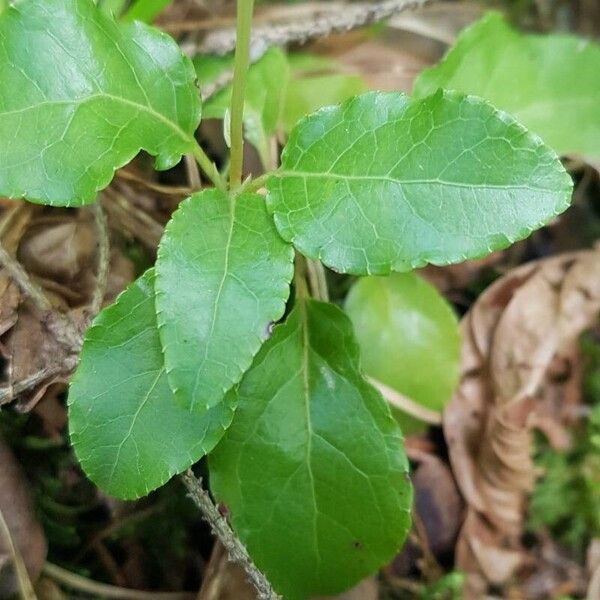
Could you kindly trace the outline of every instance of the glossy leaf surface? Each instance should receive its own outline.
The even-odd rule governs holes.
[[[226,506],[235,529],[258,566],[287,600],[304,599],[319,594],[333,594],[348,588],[392,558],[401,545],[410,525],[411,492],[401,434],[381,396],[359,375],[358,350],[348,318],[335,306],[314,301],[299,302],[283,325],[278,326],[238,388],[239,404],[234,422],[209,459],[211,488],[219,501]]]
[[[440,63],[424,71],[415,82],[414,93],[417,97],[427,96],[440,87],[477,95],[487,99],[499,108],[508,111],[531,130],[541,136],[544,141],[560,153],[576,153],[600,158],[600,76],[600,45],[574,36],[562,34],[543,35],[525,35],[511,28],[499,13],[490,13],[462,32],[454,45]]]
[[[156,322],[154,299],[154,274],[151,269],[122,293],[114,304],[102,310],[86,334],[78,368],[72,380],[68,397],[70,434],[76,454],[85,472],[95,484],[111,495],[123,498],[137,498],[166,483],[173,475],[186,469],[214,447],[233,417],[235,395],[228,396],[227,400],[203,416],[193,415],[177,405],[167,382]]]
[[[195,194],[181,204],[167,226],[160,244],[157,263],[156,300],[159,329],[170,383],[179,404],[195,412],[203,412],[221,401],[226,391],[239,381],[263,342],[270,334],[271,324],[283,316],[293,269],[292,248],[281,239],[266,211],[263,197],[255,194],[243,194],[234,201],[221,192],[213,189]]]
[[[0,140],[0,193],[10,197],[25,197],[32,201],[60,206],[76,206],[94,201],[97,191],[109,184],[115,169],[127,163],[142,149],[155,156],[158,169],[173,166],[193,145],[193,134],[200,120],[200,106],[193,67],[171,38],[140,23],[116,23],[89,0],[23,0],[4,11],[0,17]]]
[[[452,394],[458,381],[460,345],[457,318],[452,309],[436,289],[413,272],[393,274],[388,277],[364,277],[355,283],[346,299],[345,309],[352,321],[361,352],[361,364],[365,373],[401,393],[425,407],[438,411],[442,409]],[[397,410],[397,417],[405,434],[423,430],[424,424]]]
[[[554,153],[505,113],[476,98],[442,91],[422,100],[412,100],[402,94],[372,92],[352,99],[338,107],[327,107],[301,121],[292,132],[282,155],[282,168],[268,180],[268,205],[280,234],[306,256],[321,260],[334,270],[358,274],[385,274],[391,271],[405,271],[429,263],[441,265],[479,257],[521,239],[568,207],[573,184]]]

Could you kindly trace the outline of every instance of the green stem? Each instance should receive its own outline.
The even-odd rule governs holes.
[[[192,148],[192,154],[202,170],[214,185],[220,190],[225,191],[226,189],[226,185],[217,168],[197,142]]]
[[[307,284],[306,275],[306,269],[305,258],[300,253],[296,252],[295,254],[294,269],[294,280],[295,296],[296,302],[302,302],[310,297],[309,289]]]
[[[234,190],[241,185],[243,161],[243,118],[246,82],[247,73],[249,65],[250,43],[253,8],[254,0],[237,0],[237,9],[236,48],[235,54],[233,83],[230,114],[231,161],[230,170],[230,188]]]
[[[312,296],[320,301],[327,302],[329,301],[329,296],[325,270],[321,262],[306,258],[305,261],[308,278],[310,285]]]

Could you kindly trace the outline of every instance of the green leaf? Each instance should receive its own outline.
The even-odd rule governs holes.
[[[85,472],[95,484],[111,495],[127,499],[139,497],[162,485],[175,474],[184,470],[213,448],[231,422],[236,399],[233,394],[204,416],[190,414],[176,404],[167,382],[156,322],[154,302],[154,272],[149,270],[121,294],[115,303],[102,311],[86,334],[78,368],[72,380],[68,397],[70,437],[76,454]]]
[[[436,289],[414,273],[403,273],[384,277],[364,277],[355,283],[346,300],[345,309],[352,321],[361,352],[361,363],[365,373],[429,409],[440,411],[446,404],[458,383],[460,350],[460,340],[456,315],[449,305]],[[404,433],[413,433],[424,429],[422,422],[396,410],[398,419]]]
[[[200,119],[200,105],[193,67],[171,38],[138,22],[117,24],[89,0],[23,0],[0,15],[0,140],[0,193],[12,197],[25,197],[31,201],[59,206],[77,206],[94,201],[96,192],[109,184],[115,169],[127,163],[142,149],[155,156],[158,168],[171,167],[195,145],[193,135]]]
[[[161,12],[168,6],[171,4],[172,0],[136,0],[128,10],[125,16],[125,20],[139,20],[149,23]]]
[[[269,179],[267,204],[281,235],[306,256],[320,260],[336,271],[360,274],[386,274],[392,271],[405,271],[429,263],[442,265],[482,256],[523,238],[569,206],[572,183],[555,154],[514,120],[480,99],[442,91],[422,100],[412,100],[399,93],[368,93],[350,100],[340,106],[323,109],[300,122],[290,136],[282,156],[282,168]]]
[[[233,526],[256,563],[286,600],[304,599],[318,594],[335,594],[351,586],[392,558],[403,542],[410,525],[411,492],[401,434],[381,396],[359,375],[358,350],[348,318],[335,306],[314,301],[300,302],[261,350],[239,387],[239,408],[228,432],[209,458],[211,488],[219,502],[226,506]]]
[[[285,53],[280,48],[270,48],[262,58],[250,67],[247,78],[244,115],[245,138],[256,147],[265,165],[271,165],[269,139],[275,132],[279,122],[284,96],[289,75],[289,67]],[[199,56],[194,61],[201,85],[212,81],[232,64],[232,57],[213,57]],[[228,85],[206,102],[204,109],[204,117],[223,119],[231,104],[232,86]]]
[[[362,77],[340,73],[312,74],[303,74],[304,67],[310,66],[309,57],[303,57],[305,61],[295,61],[291,64],[298,64],[298,71],[288,84],[282,116],[284,130],[289,133],[301,118],[324,106],[340,103],[355,95],[365,92],[367,87]]]
[[[439,64],[424,71],[415,82],[414,93],[418,98],[428,95],[440,87],[454,89],[486,98],[496,106],[511,113],[526,126],[541,136],[544,141],[560,153],[578,153],[598,158],[600,154],[600,76],[600,45],[577,37],[563,34],[543,35],[524,35],[511,28],[498,13],[489,13],[476,23],[463,31],[454,45]]]
[[[227,391],[241,379],[264,340],[270,336],[271,324],[283,316],[293,270],[293,249],[279,237],[266,211],[263,197],[255,194],[243,194],[232,200],[224,193],[214,189],[195,194],[182,203],[167,226],[159,248],[157,265],[156,300],[159,329],[170,383],[179,404],[194,412],[202,412],[219,403]]]

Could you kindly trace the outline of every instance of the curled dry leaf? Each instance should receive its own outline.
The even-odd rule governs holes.
[[[407,454],[412,463],[411,476],[414,492],[413,523],[412,534],[400,552],[384,571],[387,576],[405,577],[413,573],[416,567],[429,576],[440,577],[438,559],[443,560],[453,550],[463,518],[464,505],[451,471],[447,464],[434,454],[435,448],[418,447],[415,443],[419,438],[408,436],[407,441]]]
[[[591,599],[596,598],[600,598],[600,539],[597,538],[592,541],[588,550],[587,563],[587,567],[590,574],[590,580],[587,592],[587,597]]]
[[[478,598],[484,594],[488,582],[502,583],[528,558],[520,545],[528,494],[534,483],[535,474],[531,456],[531,433],[534,427],[542,428],[551,442],[564,446],[567,439],[563,426],[569,419],[568,403],[562,401],[568,396],[572,404],[573,390],[564,374],[575,373],[578,335],[595,323],[600,307],[600,250],[590,250],[558,256],[517,268],[495,283],[483,293],[462,322],[463,347],[460,385],[444,413],[444,429],[454,473],[467,504],[467,513],[457,544],[457,567],[467,573],[467,598]],[[563,363],[562,377],[555,376],[557,363]]]
[[[7,252],[13,257],[16,253],[21,239],[31,219],[34,208],[24,203],[18,204],[12,201],[7,201],[0,220],[0,241]],[[6,270],[3,267],[0,271],[0,336],[8,330],[17,322],[17,311],[21,297],[19,289]]]
[[[36,580],[40,573],[46,557],[47,546],[43,530],[35,518],[33,505],[29,492],[27,482],[11,450],[0,437],[0,511],[10,534],[12,542],[22,558],[32,581]],[[0,534],[0,598],[10,597],[18,591],[19,586],[14,569],[9,542]]]

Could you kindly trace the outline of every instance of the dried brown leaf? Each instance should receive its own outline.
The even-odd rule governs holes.
[[[29,493],[28,484],[11,450],[5,442],[0,438],[0,499],[0,510],[10,533],[11,539],[23,560],[32,581],[36,580],[40,573],[46,557],[47,546],[43,530],[35,518],[32,500]],[[5,560],[10,553],[7,540],[0,534],[0,597],[7,597],[15,593],[19,589],[17,579],[14,571],[12,558]]]
[[[531,457],[531,431],[536,427],[543,430],[555,446],[564,447],[570,442],[565,428],[569,412],[560,408],[566,404],[572,406],[578,399],[577,339],[580,334],[595,323],[600,307],[600,251],[594,250],[561,255],[519,267],[496,282],[481,295],[462,322],[463,341],[461,383],[444,414],[444,429],[454,474],[467,504],[467,513],[457,544],[457,567],[467,572],[467,598],[477,598],[484,594],[488,582],[502,583],[529,558],[520,545],[528,495],[534,483],[536,474]]]

